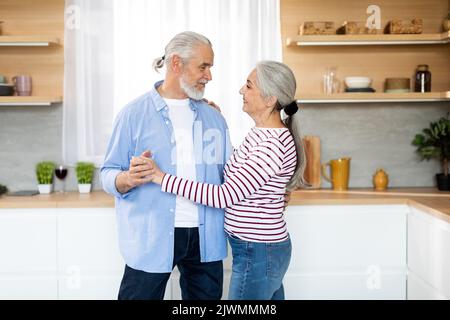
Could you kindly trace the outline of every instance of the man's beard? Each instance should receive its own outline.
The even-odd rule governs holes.
[[[204,93],[204,89],[202,90],[198,90],[194,87],[196,86],[189,86],[186,81],[185,82],[183,75],[180,79],[180,86],[183,91],[187,94],[189,98],[196,100],[201,100],[203,97]],[[205,80],[201,80],[198,82],[206,85],[207,81]]]

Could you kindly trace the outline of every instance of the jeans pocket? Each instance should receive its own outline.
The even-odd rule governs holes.
[[[289,266],[291,255],[292,248],[290,239],[282,242],[268,244],[267,249],[268,277],[272,279],[279,279],[283,278]]]

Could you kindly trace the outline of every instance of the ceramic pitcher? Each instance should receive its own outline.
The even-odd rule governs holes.
[[[331,182],[333,190],[348,190],[350,171],[350,162],[351,158],[345,157],[346,158],[333,159],[326,163],[322,164],[322,174],[325,179]],[[330,167],[330,175],[327,174],[327,167]]]

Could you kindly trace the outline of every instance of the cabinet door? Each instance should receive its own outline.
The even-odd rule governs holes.
[[[55,209],[0,209],[0,273],[7,272],[11,272],[17,274],[31,272],[48,272],[52,273],[56,272],[56,214]]]
[[[57,299],[57,286],[56,269],[57,265],[56,244],[56,209],[0,209],[0,299]]]
[[[331,206],[291,206],[287,208],[286,217],[293,247],[291,262],[285,281],[286,299],[406,299],[406,217],[409,207],[399,205],[341,206],[333,205]]]
[[[78,208],[76,209],[60,209],[58,216],[58,258],[59,290],[61,299],[117,299],[117,295],[124,268],[124,264],[119,251],[115,212],[113,208]]]
[[[411,208],[411,212],[408,217],[408,269],[412,272],[440,294],[450,299],[450,224],[427,213],[421,211],[415,208]]]
[[[286,299],[293,300],[317,299],[338,300],[402,300],[406,299],[406,274],[399,272],[388,273],[386,272],[368,270],[368,273],[363,270],[359,270],[354,272],[345,271],[308,273],[288,271],[284,279],[284,286]]]
[[[408,272],[407,298],[409,300],[445,300],[448,299],[444,296],[437,290],[414,273],[410,271]]]
[[[57,291],[58,281],[56,276],[45,276],[37,274],[34,275],[30,274],[13,275],[9,274],[0,274],[0,300],[53,300],[58,299],[58,289]]]

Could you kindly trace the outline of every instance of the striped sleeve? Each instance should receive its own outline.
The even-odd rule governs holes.
[[[218,185],[196,182],[177,177],[166,173],[162,181],[161,190],[164,192],[172,193],[186,198],[197,203],[216,208],[225,208],[235,204],[254,193],[263,186],[274,176],[279,173],[282,167],[282,161],[284,153],[284,148],[278,139],[270,139],[257,145],[251,152],[246,160],[234,174],[228,178],[224,184]]]

